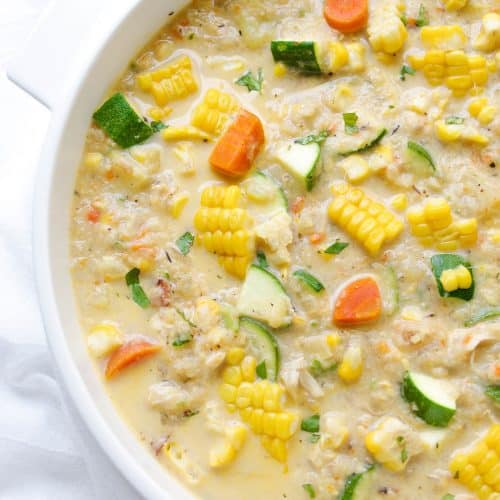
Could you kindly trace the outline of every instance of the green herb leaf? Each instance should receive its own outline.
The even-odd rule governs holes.
[[[126,274],[125,279],[126,283],[129,288],[131,295],[133,301],[138,305],[143,308],[149,307],[151,303],[139,282],[140,270],[137,268],[133,268]]]
[[[316,496],[316,494],[312,484],[308,483],[302,485],[303,489],[308,493],[309,497],[309,498],[314,499]]]
[[[180,335],[176,337],[172,343],[173,346],[177,348],[185,345],[191,342],[193,338],[193,336],[190,332],[186,332],[186,333]]]
[[[455,496],[449,493],[445,494],[441,499],[442,500],[455,500]]]
[[[429,24],[429,16],[427,11],[424,5],[420,4],[418,15],[415,22],[416,26],[421,27]]]
[[[371,149],[377,145],[383,138],[387,133],[387,129],[383,128],[385,129],[380,130],[375,138],[369,142],[363,145],[356,149],[338,153],[341,156],[346,157],[351,155],[365,152]]]
[[[432,257],[431,260],[432,271],[436,279],[439,293],[441,297],[452,297],[461,299],[466,301],[470,301],[473,298],[475,286],[474,277],[471,264],[462,257],[454,254],[437,254]],[[468,269],[472,277],[472,285],[467,289],[460,289],[450,292],[445,291],[440,280],[441,275],[445,270],[454,269],[460,265],[462,265]]]
[[[448,124],[462,124],[465,122],[465,118],[456,116],[450,116],[445,119],[445,123]]]
[[[343,113],[343,117],[345,128],[345,132],[348,134],[352,135],[358,132],[359,130],[358,126],[357,125],[358,118],[357,114],[353,112],[348,112],[350,113]]]
[[[302,420],[301,425],[301,430],[302,430],[306,432],[315,433],[319,432],[320,426],[319,422],[320,418],[319,414],[316,414]]]
[[[400,71],[400,79],[403,81],[407,80],[406,79],[406,75],[415,75],[416,71],[415,69],[408,65],[404,64],[403,64]]]
[[[332,363],[332,364],[328,366],[324,366],[319,360],[315,359],[313,359],[309,368],[310,373],[315,377],[318,377],[325,374],[336,370],[338,366],[338,363]]]
[[[500,385],[490,385],[485,388],[485,394],[496,402],[500,404]]]
[[[260,67],[255,78],[250,70],[243,75],[238,79],[234,82],[238,85],[247,87],[248,91],[256,91],[261,92],[263,83],[263,73]]]
[[[326,140],[330,133],[326,130],[322,130],[319,134],[311,134],[302,138],[296,139],[294,142],[298,144],[305,145],[313,143],[321,144]]]
[[[150,125],[152,129],[154,132],[158,132],[168,127],[169,126],[160,121],[152,121]]]
[[[337,255],[341,253],[345,248],[349,246],[349,243],[343,242],[342,242],[338,240],[337,241],[328,247],[322,252],[324,253],[333,255]]]
[[[407,144],[407,149],[413,152],[422,158],[427,161],[432,168],[435,173],[436,170],[436,166],[431,155],[430,154],[422,145],[413,141],[409,140]]]
[[[468,320],[463,325],[467,327],[473,326],[480,322],[495,318],[500,316],[500,307],[495,307],[493,308],[489,308],[483,309],[476,313]]]
[[[176,245],[182,255],[187,255],[189,252],[194,242],[194,236],[191,232],[186,232],[176,241]]]
[[[321,435],[317,433],[311,433],[309,437],[309,442],[314,443],[318,442],[320,439]]]
[[[406,14],[402,14],[400,17],[402,23],[403,23],[406,27],[408,23],[408,19]]]
[[[264,252],[260,251],[258,251],[256,256],[257,260],[257,265],[263,269],[265,269],[269,268],[268,261],[267,263],[267,258]]]
[[[306,284],[310,288],[317,293],[321,292],[325,288],[323,284],[315,277],[305,270],[299,269],[294,272],[293,275]]]
[[[408,454],[406,448],[407,447],[403,447],[403,449],[401,451],[401,462],[404,463],[408,460]]]
[[[256,366],[256,373],[258,377],[264,380],[267,379],[267,369],[265,360],[264,360]]]

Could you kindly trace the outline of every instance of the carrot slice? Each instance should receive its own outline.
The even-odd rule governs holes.
[[[324,16],[328,24],[333,28],[344,33],[350,33],[360,31],[366,27],[368,19],[368,0],[326,0],[324,10]]]
[[[380,291],[378,286],[374,279],[367,277],[355,281],[347,285],[341,292],[335,304],[333,318],[333,322],[339,326],[356,326],[371,322],[379,318],[381,314],[381,300]]]
[[[259,153],[265,141],[264,130],[260,119],[255,115],[243,109],[217,143],[209,159],[210,164],[215,171],[229,177],[240,177],[246,174],[251,167],[255,159]]]
[[[116,375],[128,366],[156,353],[161,349],[161,345],[154,344],[144,340],[133,340],[123,345],[112,354],[107,363],[105,374],[106,378],[110,379]]]

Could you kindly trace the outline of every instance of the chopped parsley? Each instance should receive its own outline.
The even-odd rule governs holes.
[[[258,251],[256,257],[257,261],[257,265],[263,269],[267,269],[269,267],[265,253],[262,251]]]
[[[350,135],[352,135],[358,132],[359,130],[358,125],[357,127],[358,116],[357,114],[353,112],[348,112],[350,113],[343,113],[344,127],[345,125],[345,132]]]
[[[500,385],[488,385],[485,389],[485,394],[492,399],[498,403],[500,403]]]
[[[331,245],[324,250],[323,253],[333,255],[337,255],[341,253],[345,248],[349,246],[349,243],[343,242],[339,241],[341,240],[336,240],[336,242]]]
[[[176,241],[176,245],[182,255],[186,255],[189,253],[192,246],[194,242],[194,236],[191,232],[186,232]]]
[[[145,292],[140,284],[139,278],[140,276],[140,270],[137,268],[133,268],[126,274],[125,279],[127,285],[130,291],[133,301],[141,307],[145,308],[149,307],[151,303]]]
[[[404,463],[408,460],[408,455],[405,443],[404,437],[402,436],[398,436],[396,439],[399,445],[402,449],[401,450],[401,462]]]
[[[408,65],[404,64],[403,64],[400,71],[400,79],[403,81],[407,80],[406,79],[406,75],[411,75],[411,76],[415,75],[416,71],[415,69]]]
[[[196,326],[193,322],[188,319],[185,313],[181,310],[176,308],[176,311],[178,314],[190,327],[195,328],[196,328]]]
[[[446,124],[462,124],[465,122],[465,118],[456,116],[453,116],[446,118],[445,121]]]
[[[263,73],[261,68],[259,68],[256,76],[254,76],[250,70],[240,77],[234,82],[238,85],[247,87],[248,91],[256,91],[261,92],[263,84]]]
[[[302,420],[301,425],[301,430],[305,431],[306,432],[315,433],[319,432],[320,425],[319,422],[320,417],[318,413],[307,418]]]
[[[429,16],[427,10],[423,4],[420,4],[419,9],[418,15],[415,21],[415,23],[417,27],[421,27],[429,24]]]
[[[181,347],[191,342],[193,338],[193,336],[190,332],[186,332],[177,336],[172,343],[172,344],[175,348]]]
[[[308,493],[309,497],[309,498],[313,499],[316,497],[316,493],[312,485],[313,484],[307,483],[302,485],[303,489]]]
[[[327,130],[323,130],[317,134],[311,134],[302,138],[296,139],[294,142],[298,144],[305,145],[307,145],[313,143],[321,144],[326,140],[329,135],[329,133]]]

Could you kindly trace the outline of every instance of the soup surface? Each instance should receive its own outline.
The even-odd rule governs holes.
[[[93,117],[76,183],[72,213],[72,274],[87,345],[116,408],[147,448],[194,493],[204,499],[332,499],[500,499],[500,321],[500,177],[500,77],[500,14],[497,0],[383,1],[322,2],[310,0],[200,0],[165,20],[169,23],[130,64]]]

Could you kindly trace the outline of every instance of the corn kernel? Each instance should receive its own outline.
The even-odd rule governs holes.
[[[226,441],[220,446],[210,451],[209,458],[209,465],[214,468],[217,468],[225,466],[232,462],[236,457],[236,451],[230,442]]]
[[[235,386],[227,383],[223,383],[219,388],[219,394],[222,400],[227,403],[234,403],[236,400],[237,390]]]
[[[407,195],[403,193],[395,195],[390,201],[392,208],[393,208],[398,211],[402,211],[406,209],[408,202]]]
[[[240,366],[230,366],[225,369],[223,373],[223,377],[222,378],[225,383],[230,384],[234,386],[238,386],[242,383],[243,379]]]
[[[327,335],[326,340],[328,345],[331,349],[335,349],[341,342],[341,338],[339,334],[335,333],[333,333]]]
[[[104,323],[93,327],[87,339],[87,345],[91,354],[96,357],[102,357],[107,355],[123,344],[123,338],[121,333],[115,325]]]
[[[496,113],[496,107],[492,106],[486,106],[481,110],[477,116],[477,120],[483,125],[486,125],[492,122],[495,117]]]
[[[360,346],[354,345],[353,346],[349,346],[344,355],[341,363],[338,368],[337,373],[342,380],[347,383],[352,383],[357,381],[360,377],[362,373],[363,363],[362,351]]]
[[[85,167],[92,169],[96,169],[100,166],[103,159],[104,158],[102,154],[98,152],[90,152],[85,155],[84,161]]]
[[[277,78],[281,78],[285,76],[287,72],[287,68],[286,65],[281,62],[278,63],[274,65],[274,74]]]
[[[247,429],[244,425],[236,424],[237,425],[232,425],[226,428],[225,433],[226,437],[234,449],[238,451],[242,448],[246,440],[248,433]]]
[[[226,356],[226,362],[231,365],[239,365],[245,356],[245,350],[241,348],[231,348],[228,352]]]
[[[256,359],[252,356],[246,356],[241,363],[241,369],[243,380],[247,382],[251,382],[255,381],[256,377]]]
[[[445,0],[444,5],[446,10],[450,11],[454,11],[462,9],[467,5],[468,1],[469,0]]]
[[[367,162],[359,155],[351,155],[340,163],[339,165],[344,171],[348,180],[354,183],[361,182],[369,176],[371,172],[370,168]]]
[[[237,389],[237,394],[235,403],[238,408],[241,409],[249,407],[251,405],[253,388],[251,383],[246,382],[242,382]]]
[[[421,39],[424,45],[429,49],[452,50],[464,49],[467,42],[467,38],[461,26],[459,25],[446,25],[442,26],[423,26],[420,32]]]

